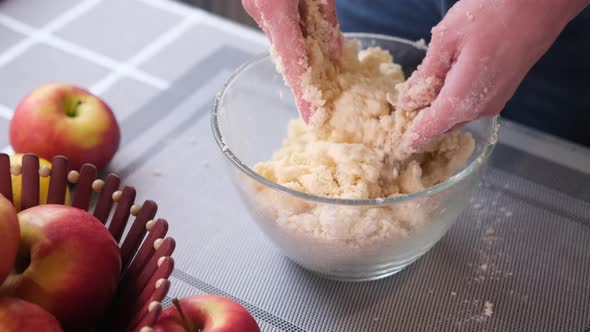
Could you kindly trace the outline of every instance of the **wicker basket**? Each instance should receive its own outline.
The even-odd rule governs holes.
[[[120,190],[121,179],[112,173],[103,180],[97,179],[97,168],[87,163],[81,167],[80,172],[70,171],[67,158],[59,156],[53,158],[51,169],[39,166],[39,159],[36,155],[28,154],[23,157],[22,167],[11,166],[9,156],[5,154],[0,154],[0,193],[12,201],[11,174],[22,174],[22,195],[21,205],[23,210],[39,204],[39,177],[50,176],[47,204],[66,204],[88,211],[104,224],[120,245],[123,267],[118,289],[111,304],[95,331],[150,331],[162,311],[161,301],[165,298],[170,286],[169,277],[173,270],[174,262],[171,256],[175,248],[175,240],[166,236],[168,229],[167,221],[161,218],[155,219],[157,204],[149,199],[141,205],[135,205],[136,192],[133,187],[126,186]],[[73,187],[71,204],[64,202],[66,188],[69,184]],[[130,229],[122,239],[126,228]]]

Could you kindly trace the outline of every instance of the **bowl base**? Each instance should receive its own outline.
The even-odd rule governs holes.
[[[324,272],[318,272],[320,271],[310,269],[304,266],[300,266],[313,274],[325,279],[346,282],[358,282],[373,281],[386,278],[398,273],[413,263],[425,254],[429,248],[416,255],[406,259],[386,264],[376,265],[369,269],[357,270],[359,269],[351,270],[343,270]]]

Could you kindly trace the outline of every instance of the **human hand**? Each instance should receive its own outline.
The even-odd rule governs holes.
[[[309,68],[308,57],[305,40],[309,36],[318,41],[323,53],[334,59],[341,56],[342,40],[336,15],[335,0],[242,0],[242,4],[248,13],[259,25],[270,41],[277,56],[278,65],[287,83],[291,88],[295,97],[297,106],[303,120],[307,123],[314,110],[309,102],[304,99],[303,89],[301,85],[301,77]],[[319,6],[320,18],[312,16],[313,10],[308,10],[308,6]]]
[[[512,96],[529,70],[548,49],[568,22],[589,4],[588,0],[565,1],[561,0],[463,0],[456,3],[439,24],[432,29],[432,39],[425,59],[404,85],[400,86],[398,106],[403,109],[421,109],[407,132],[413,146],[428,143],[438,136],[473,120],[498,114]]]

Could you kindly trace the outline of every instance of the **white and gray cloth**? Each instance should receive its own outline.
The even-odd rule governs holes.
[[[9,152],[7,130],[12,110],[25,93],[44,82],[63,81],[88,87],[112,105],[123,130],[122,147],[109,168],[138,189],[139,200],[154,199],[160,207],[159,214],[170,221],[170,232],[177,240],[172,298],[202,293],[221,294],[237,300],[253,313],[264,331],[509,331],[530,332],[545,331],[586,332],[590,327],[590,150],[506,122],[485,179],[455,227],[425,256],[399,274],[384,280],[365,283],[342,283],[321,279],[286,261],[254,225],[230,183],[221,156],[211,134],[209,116],[214,96],[230,73],[243,62],[268,48],[263,36],[210,15],[166,0],[5,0],[0,2],[0,147]]]

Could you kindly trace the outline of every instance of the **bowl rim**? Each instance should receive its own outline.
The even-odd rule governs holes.
[[[221,103],[228,89],[233,83],[244,71],[257,64],[270,58],[270,54],[266,52],[254,57],[237,68],[224,83],[222,88],[215,98],[211,115],[211,126],[215,140],[220,150],[227,160],[244,174],[259,184],[285,194],[308,201],[325,204],[352,206],[363,206],[386,205],[400,203],[431,196],[446,190],[461,182],[481,167],[490,156],[497,142],[500,126],[499,116],[493,116],[492,132],[488,140],[474,160],[458,172],[444,181],[425,190],[407,194],[382,198],[362,199],[349,199],[314,195],[291,189],[269,180],[261,176],[237,157],[225,143],[219,126],[218,115]],[[413,46],[419,49],[426,50],[427,48],[414,41],[397,37],[370,33],[344,33],[345,37],[350,39],[359,38],[371,38],[392,41]]]

